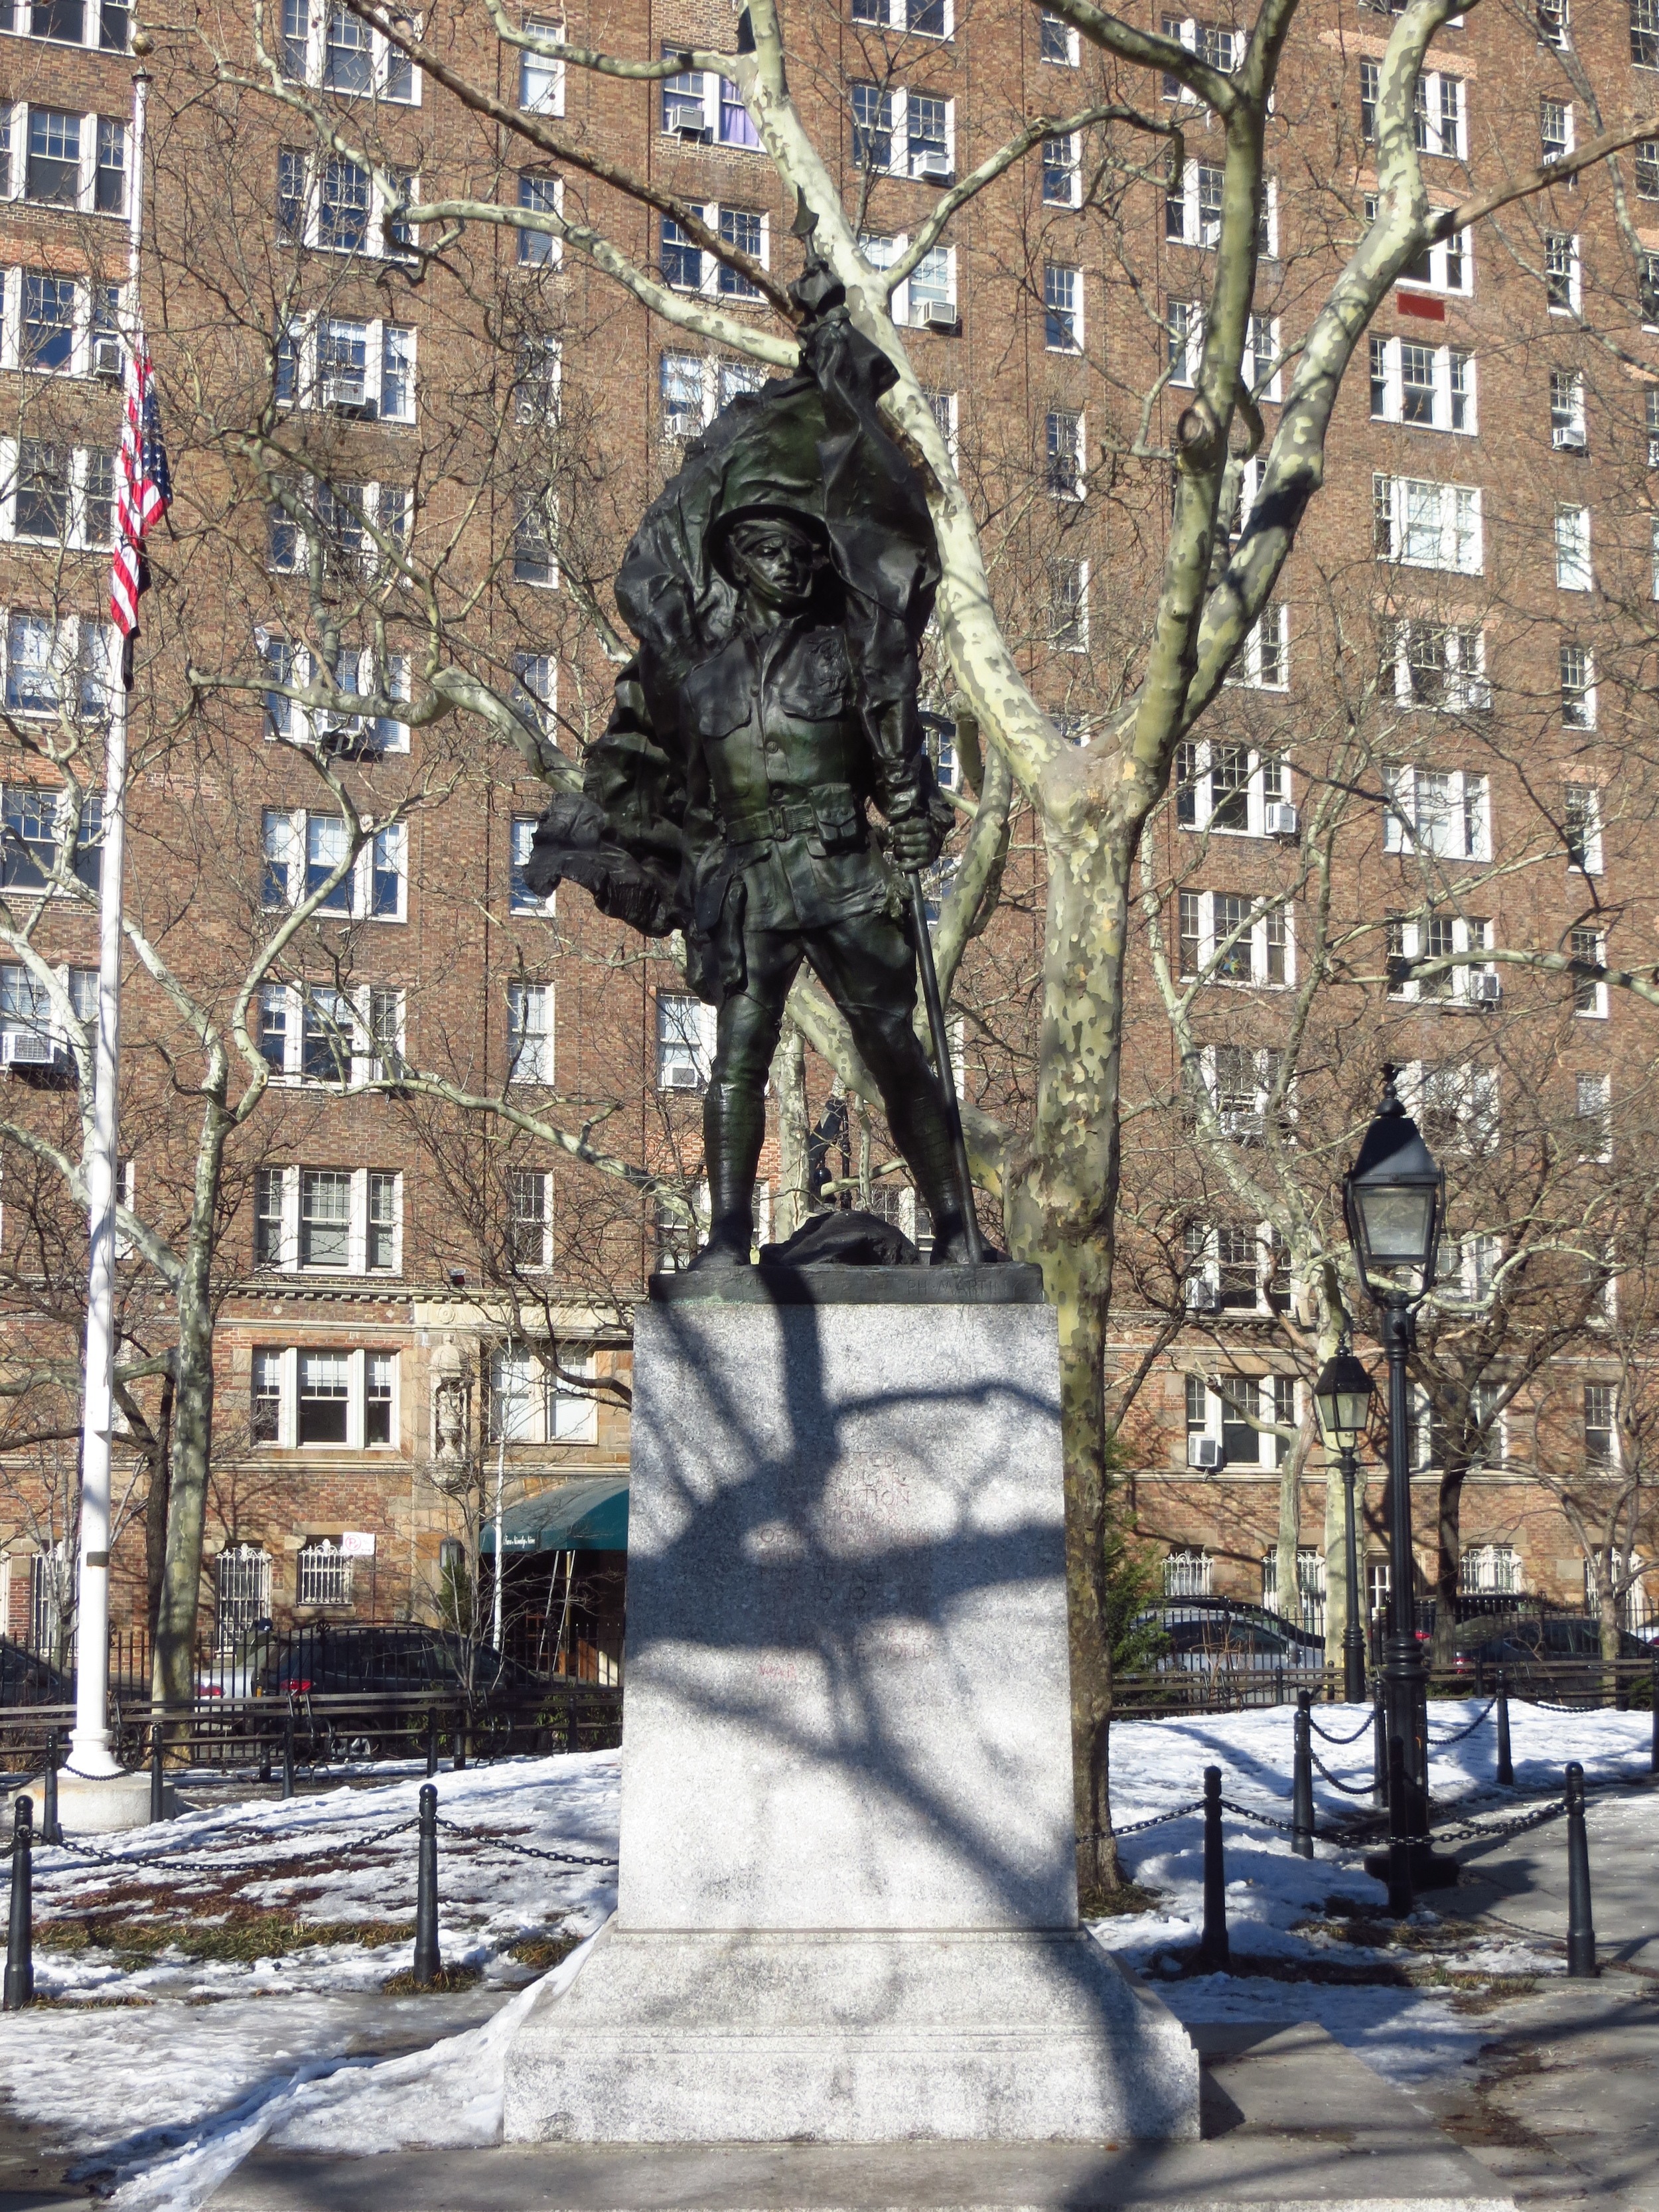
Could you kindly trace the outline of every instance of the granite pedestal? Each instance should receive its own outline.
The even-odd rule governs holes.
[[[1076,1899],[1055,1316],[1037,1303],[805,1303],[783,1285],[775,1299],[746,1295],[653,1303],[636,1318],[619,1909],[566,1993],[533,2009],[511,2049],[507,2072],[506,2139],[631,2142],[1093,2140],[1197,2135],[1198,2060],[1184,2030],[1079,1927]]]

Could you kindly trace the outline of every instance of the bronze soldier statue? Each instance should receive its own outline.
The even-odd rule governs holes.
[[[611,723],[586,759],[582,794],[556,797],[538,824],[526,878],[544,896],[565,877],[586,884],[601,907],[653,936],[683,930],[692,987],[718,1008],[717,1046],[703,1113],[712,1221],[698,1267],[745,1267],[751,1255],[755,1173],[765,1130],[764,1090],[790,987],[805,959],[841,1009],[934,1224],[933,1262],[964,1262],[981,1256],[953,1155],[947,1105],[915,1032],[915,926],[866,815],[872,801],[885,819],[887,848],[901,870],[926,867],[938,856],[951,816],[934,784],[917,710],[918,649],[939,577],[935,541],[919,480],[881,422],[875,403],[896,372],[848,320],[840,291],[808,251],[809,271],[793,294],[809,313],[799,372],[737,399],[690,448],[680,472],[649,510],[617,575],[617,600],[641,647],[619,678]]]

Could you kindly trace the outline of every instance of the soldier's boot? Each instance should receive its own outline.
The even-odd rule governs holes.
[[[891,1133],[912,1171],[920,1194],[933,1221],[933,1238],[930,1265],[970,1264],[975,1255],[955,1168],[950,1138],[933,1073],[918,1048],[916,1056],[925,1077],[925,1086],[901,1091],[884,1101]]]
[[[709,1233],[693,1267],[719,1269],[752,1265],[754,1183],[765,1129],[765,1102],[744,1085],[716,1081],[709,1085],[704,1105],[705,1162],[710,1186],[711,1217]]]

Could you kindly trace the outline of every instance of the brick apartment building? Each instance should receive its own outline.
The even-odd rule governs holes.
[[[413,234],[363,166],[315,145],[295,88],[371,146],[413,198],[578,212],[679,293],[769,327],[743,277],[639,200],[578,173],[469,111],[326,0],[284,0],[273,75],[253,58],[250,10],[158,30],[146,159],[144,301],[179,497],[145,600],[127,880],[136,945],[124,1017],[124,1192],[175,1258],[198,1174],[214,1056],[192,1038],[192,1008],[222,1042],[233,1109],[217,1213],[215,1444],[203,1586],[204,1634],[282,1619],[463,1618],[499,1495],[515,1528],[571,1483],[615,1485],[627,1462],[628,1316],[644,1276],[685,1233],[629,1176],[676,1178],[695,1206],[710,1025],[668,950],[641,942],[562,890],[551,910],[519,874],[541,791],[539,747],[577,752],[605,725],[617,656],[608,580],[644,505],[713,413],[764,371],[716,340],[656,321],[574,247],[459,213]],[[1306,1274],[1250,1207],[1252,1173],[1328,1234],[1333,1193],[1385,1060],[1453,1174],[1448,1268],[1462,1289],[1425,1318],[1425,1358],[1455,1387],[1425,1399],[1419,1531],[1426,1571],[1448,1455],[1471,1468],[1462,1498],[1468,1574],[1575,1601],[1583,1591],[1584,1499],[1637,1464],[1647,1419],[1644,1360],[1651,1012],[1583,975],[1505,964],[1512,951],[1650,969],[1652,769],[1641,742],[1651,690],[1659,451],[1659,139],[1437,248],[1401,282],[1355,363],[1330,436],[1328,473],[1274,604],[1148,830],[1130,1023],[1115,1362],[1139,1382],[1123,1432],[1143,1530],[1170,1555],[1170,1586],[1270,1596],[1288,1513],[1316,1612],[1332,1523],[1308,1415],[1316,1362]],[[1220,173],[1207,112],[1154,76],[1133,89],[1182,130],[1178,159],[1091,127],[1059,133],[967,207],[898,296],[898,319],[981,514],[1000,610],[1035,690],[1083,744],[1133,676],[1168,512],[1168,443],[1200,341]],[[118,431],[131,59],[124,12],[93,0],[23,0],[0,21],[5,888],[76,1010],[96,959],[95,915],[70,896],[31,898],[66,772],[96,790],[111,669],[100,617]],[[949,0],[790,9],[792,77],[877,261],[1031,114],[1121,94],[1118,76],[1055,16]],[[48,1644],[63,1625],[83,1245],[59,1163],[79,1146],[62,1010],[9,952],[0,975],[8,1355],[27,1382],[0,1439],[0,1620]],[[1469,14],[1437,36],[1419,144],[1437,205],[1659,105],[1659,31],[1624,1]],[[425,35],[503,104],[684,197],[720,237],[787,281],[790,211],[743,106],[715,73],[683,71],[653,85],[499,50],[481,10],[434,9]],[[1252,387],[1269,437],[1294,356],[1364,220],[1387,9],[1310,4],[1279,80]],[[1002,904],[957,994],[973,1095],[1016,1122],[1029,1110],[1043,883],[1028,817],[1015,813]],[[145,1619],[171,1296],[157,1248],[129,1238],[122,1272],[131,1449],[117,1469],[116,1619]],[[571,6],[571,39],[639,59],[736,32],[714,2]],[[619,1626],[611,1551],[586,1553],[592,1644],[612,1664]],[[255,956],[368,820],[362,849],[264,975]],[[1146,15],[1230,69],[1243,32],[1229,21]],[[555,1542],[524,1573],[532,1612],[557,1595]],[[914,1223],[914,1200],[878,1172],[878,1203]],[[1221,1147],[1191,1109],[1200,1082],[1220,1115]]]

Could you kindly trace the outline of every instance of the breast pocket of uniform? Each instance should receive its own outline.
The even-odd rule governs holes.
[[[777,690],[777,703],[785,714],[805,721],[825,721],[841,719],[849,708],[852,687],[840,638],[831,636],[800,654],[781,676]]]
[[[748,680],[736,680],[731,672],[718,667],[701,682],[695,674],[688,684],[684,697],[686,721],[699,738],[714,740],[722,739],[746,726],[752,714],[752,687]]]

